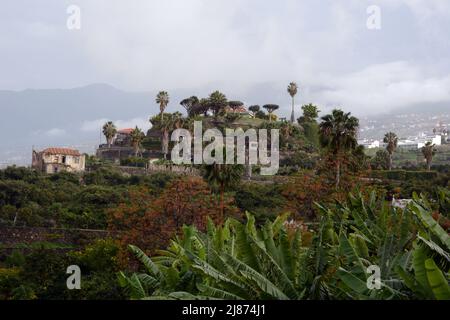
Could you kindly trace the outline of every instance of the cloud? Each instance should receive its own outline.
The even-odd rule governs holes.
[[[129,2],[118,0],[78,0],[77,4],[81,9],[81,31],[68,31],[65,22],[67,5],[43,0],[47,6],[30,1],[24,10],[13,2],[5,4],[6,18],[0,12],[0,50],[6,58],[0,60],[0,68],[12,76],[0,80],[0,86],[69,87],[96,82],[109,83],[124,90],[166,91],[191,90],[195,93],[219,89],[233,96],[252,101],[266,94],[261,91],[245,96],[253,88],[269,83],[285,94],[285,86],[291,81],[298,81],[305,99],[318,101],[326,105],[343,104],[347,109],[386,111],[409,102],[418,103],[448,98],[444,87],[450,74],[450,43],[447,39],[450,26],[450,0],[286,0],[281,2],[253,0],[189,0],[152,1],[140,0]],[[381,6],[382,30],[372,32],[366,28],[367,7],[374,4]],[[275,96],[267,101],[282,103],[282,98]],[[85,127],[85,131],[96,131]]]
[[[323,75],[318,82],[328,84],[328,88],[323,88],[311,95],[313,99],[323,105],[330,107],[343,106],[347,109],[362,114],[375,114],[380,112],[380,108],[385,112],[415,104],[425,104],[446,101],[450,102],[450,75],[442,76],[430,76],[421,68],[406,61],[398,61],[390,63],[373,65],[356,72],[340,76],[334,75]]]
[[[66,131],[64,129],[56,128],[52,128],[52,129],[45,131],[44,134],[49,137],[60,137],[66,135]]]

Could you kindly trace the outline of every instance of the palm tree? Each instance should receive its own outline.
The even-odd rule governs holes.
[[[287,90],[290,95],[292,99],[292,106],[291,119],[291,123],[294,123],[295,119],[294,104],[294,98],[298,91],[298,85],[294,82],[292,82],[288,85]]]
[[[164,155],[164,159],[167,159],[167,155],[169,151],[169,135],[174,129],[178,129],[184,127],[185,125],[189,126],[189,124],[193,124],[193,120],[191,117],[189,123],[185,117],[184,119],[180,112],[176,112],[172,114],[166,113],[164,119],[159,115],[151,118],[150,121],[155,128],[161,132],[161,148]]]
[[[181,113],[177,111],[172,114],[173,129],[178,129],[182,128],[184,123],[186,120]]]
[[[161,134],[161,140],[162,152],[164,155],[164,159],[167,159],[167,155],[169,151],[169,136],[170,132],[174,129],[175,124],[178,122],[178,124],[182,125],[181,120],[177,115],[171,114],[166,114],[166,117],[162,118],[163,117],[159,117],[155,123],[156,127],[160,130]]]
[[[351,116],[351,113],[344,113],[342,110],[336,109],[332,111],[332,113],[324,116],[319,126],[320,139],[321,145],[329,150],[334,156],[336,164],[336,188],[339,188],[341,169],[341,158],[345,152],[354,149],[357,145],[357,130],[359,126],[359,120],[355,117]]]
[[[169,94],[165,91],[160,91],[157,95],[156,99],[156,103],[160,105],[160,113],[162,119],[164,116],[164,111],[167,106],[169,102]]]
[[[279,109],[279,105],[273,104],[267,104],[262,107],[267,110],[269,114],[269,122],[273,121],[272,120],[272,114],[275,110]]]
[[[222,93],[218,91],[214,91],[216,92],[211,93],[208,99],[210,109],[213,111],[215,117],[216,116],[217,117],[222,110],[228,105],[228,102],[226,96]]]
[[[131,139],[132,146],[135,154],[135,156],[137,156],[141,147],[142,141],[144,137],[144,135],[143,131],[136,126],[135,129],[132,130],[130,135]]]
[[[210,102],[208,98],[201,98],[198,102],[196,106],[194,107],[195,113],[199,115],[202,114],[205,118],[208,114],[209,109],[210,111]]]
[[[386,133],[383,140],[387,145],[386,144],[386,149],[389,154],[389,170],[392,170],[393,154],[398,144],[398,138],[396,134],[392,132],[387,132],[389,133]]]
[[[436,144],[432,144],[432,142],[428,142],[421,148],[422,154],[423,154],[427,164],[427,170],[430,171],[433,158],[434,154],[435,156],[436,150],[434,149],[435,145]]]
[[[220,207],[221,219],[223,222],[224,216],[224,194],[226,190],[232,187],[237,185],[240,181],[243,173],[243,166],[241,165],[219,164],[215,163],[213,164],[204,166],[203,176],[206,181],[214,192],[218,192],[220,195]]]
[[[107,141],[108,147],[108,148],[111,147],[112,142],[117,132],[116,126],[114,125],[112,121],[109,121],[105,123],[103,127],[103,133],[105,136]]]

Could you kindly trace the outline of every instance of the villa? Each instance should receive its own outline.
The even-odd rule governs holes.
[[[81,154],[78,150],[66,148],[60,148],[53,147],[40,151],[40,152],[33,150],[32,161],[32,168],[44,173],[52,174],[53,173],[57,173],[62,171],[73,172],[83,172],[85,169],[85,156]]]

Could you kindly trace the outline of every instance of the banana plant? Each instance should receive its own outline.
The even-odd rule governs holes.
[[[138,248],[130,245],[130,249],[147,269],[147,273],[135,274],[127,276],[123,273],[119,274],[120,283],[128,292],[131,298],[139,299],[148,298],[162,298],[241,299],[301,299],[305,293],[304,282],[300,280],[302,271],[299,267],[306,256],[307,249],[302,250],[300,231],[289,237],[283,225],[289,216],[283,215],[272,222],[268,221],[263,227],[256,227],[254,217],[247,213],[247,220],[245,224],[233,219],[228,219],[223,226],[215,226],[209,221],[206,234],[185,226],[183,238],[175,238],[168,250],[159,252],[160,256],[150,259]],[[185,286],[183,292],[182,278],[188,276],[197,284],[195,288]]]
[[[450,237],[446,231],[433,218],[431,205],[424,196],[420,196],[413,194],[413,201],[409,205],[407,209],[413,212],[418,222],[419,230],[415,244],[412,264],[408,270],[398,265],[397,272],[402,278],[404,283],[411,291],[414,297],[424,299],[450,300],[450,293],[449,278],[448,274],[450,270]],[[449,201],[446,197],[445,201]]]
[[[160,251],[160,256],[150,259],[141,249],[129,244],[129,249],[141,263],[146,270],[146,273],[134,273],[128,276],[123,272],[118,272],[118,281],[128,295],[133,299],[143,299],[151,297],[156,299],[161,298],[174,299],[188,296],[186,291],[195,291],[196,285],[196,280],[195,273],[190,270],[190,262],[185,253],[193,249],[202,257],[204,250],[196,239],[197,230],[191,226],[184,226],[182,240],[175,238],[171,243],[167,250]]]
[[[337,263],[336,272],[329,284],[333,291],[333,297],[341,299],[397,299],[407,297],[401,292],[402,282],[395,270],[397,265],[407,266],[412,256],[409,251],[414,237],[411,212],[387,206],[382,196],[378,198],[373,191],[366,200],[361,193],[349,194],[347,202],[339,202],[331,208],[325,208],[319,205],[318,206],[323,216],[327,215],[334,220],[334,227],[335,237],[334,244]],[[373,266],[380,269],[380,282],[381,288],[370,289],[367,283],[371,275],[369,267]]]
[[[282,215],[262,225],[257,225],[253,216],[247,213],[245,222],[229,218],[221,226],[208,221],[205,233],[184,225],[181,237],[175,237],[166,250],[159,251],[156,257],[150,258],[135,246],[129,246],[131,250],[146,269],[145,273],[119,274],[119,282],[133,299],[263,299],[450,299],[449,286],[450,250],[448,233],[432,218],[432,206],[424,197],[414,196],[414,200],[404,209],[394,208],[373,193],[366,197],[359,193],[349,195],[348,200],[326,207],[316,204],[320,212],[318,224],[314,230],[312,240],[307,243],[301,242],[306,230],[294,227],[294,232],[287,228],[288,214]],[[377,266],[380,271],[380,288],[373,288],[368,285],[369,267]]]

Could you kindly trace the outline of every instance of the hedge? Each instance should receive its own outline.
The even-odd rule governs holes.
[[[375,170],[370,174],[374,178],[394,180],[431,180],[437,178],[438,175],[436,171],[418,171],[396,170],[389,171],[387,170]]]

